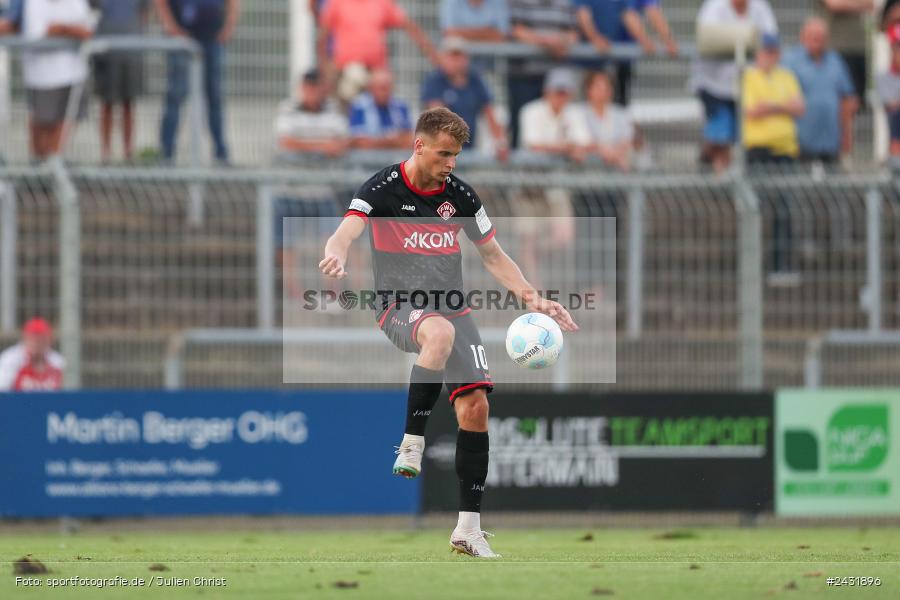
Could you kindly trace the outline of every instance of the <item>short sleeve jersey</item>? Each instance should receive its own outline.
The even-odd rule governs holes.
[[[449,314],[465,310],[466,304],[460,305],[458,293],[463,297],[462,259],[459,234],[462,230],[474,244],[484,244],[494,237],[495,230],[474,188],[453,175],[448,176],[439,190],[425,191],[415,188],[404,171],[404,162],[383,169],[367,181],[353,197],[345,216],[356,215],[368,221],[377,300],[380,304],[379,317],[401,294],[410,300],[413,293],[421,292],[428,296],[427,305],[434,310]]]

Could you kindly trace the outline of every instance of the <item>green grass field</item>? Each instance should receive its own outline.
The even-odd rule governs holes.
[[[137,598],[151,600],[166,598],[344,599],[577,598],[610,597],[634,599],[759,598],[900,598],[900,528],[754,529],[697,528],[673,531],[639,529],[585,530],[514,529],[497,531],[492,546],[505,557],[498,561],[481,561],[449,553],[446,531],[265,533],[243,530],[231,532],[136,533],[54,535],[0,535],[0,559],[4,565],[0,598],[37,597],[68,598]],[[144,578],[147,588],[109,587],[49,588],[50,578]],[[12,563],[28,553],[45,564],[51,572],[40,577],[42,587],[17,586]],[[180,588],[157,585],[155,578],[225,578],[226,587],[194,586]],[[879,587],[827,586],[826,577],[880,577]],[[165,571],[151,571],[151,565],[164,565]]]

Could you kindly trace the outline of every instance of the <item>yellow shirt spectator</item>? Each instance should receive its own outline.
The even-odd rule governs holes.
[[[796,77],[787,69],[777,66],[767,73],[755,65],[747,69],[744,76],[742,97],[744,144],[746,148],[765,148],[777,156],[797,157],[799,153],[797,129],[794,117],[784,112],[756,118],[747,117],[747,111],[753,111],[765,103],[782,105],[794,99],[802,98],[802,93]]]

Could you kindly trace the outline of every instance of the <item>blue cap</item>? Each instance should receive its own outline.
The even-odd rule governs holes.
[[[771,50],[780,48],[780,39],[777,33],[764,33],[761,38],[761,47],[764,49]]]

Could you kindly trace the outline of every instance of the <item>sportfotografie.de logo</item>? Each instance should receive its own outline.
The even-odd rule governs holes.
[[[380,311],[386,306],[410,304],[416,310],[426,309],[440,311],[445,310],[456,311],[468,308],[475,310],[523,310],[527,308],[513,292],[497,290],[473,290],[466,292],[459,290],[382,290],[362,289],[357,291],[346,290],[339,293],[333,290],[307,290],[302,293],[302,301],[299,306],[304,310],[310,311],[327,310],[336,305],[345,310]],[[561,303],[567,310],[598,310],[601,298],[597,292],[573,293],[566,293],[559,290],[546,290],[538,292],[543,298]]]

